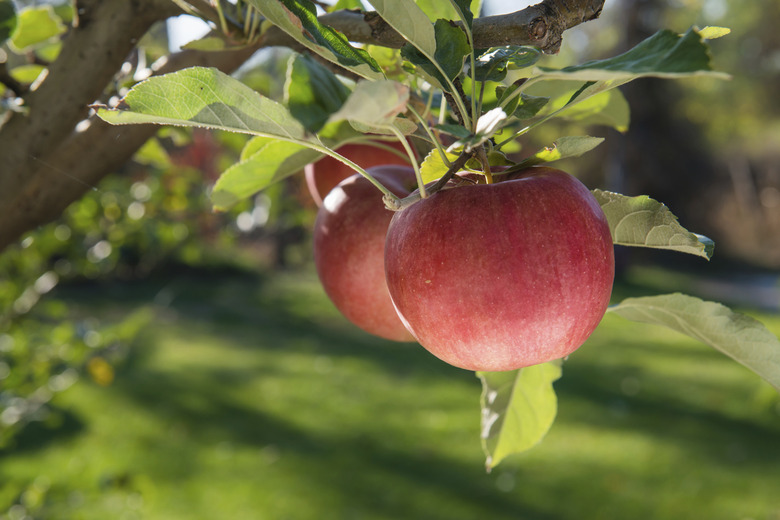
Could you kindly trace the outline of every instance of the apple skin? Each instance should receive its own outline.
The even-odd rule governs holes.
[[[384,263],[385,238],[393,213],[385,207],[382,193],[366,179],[359,174],[354,174],[341,182],[326,196],[318,212],[314,228],[314,258],[319,278],[329,298],[347,319],[365,331],[377,336],[396,341],[410,342],[415,340],[402,323],[394,308],[385,282]],[[395,194],[404,197],[417,187],[414,171],[410,166],[384,165],[366,169],[372,176]]]
[[[309,192],[318,207],[322,205],[324,197],[340,182],[356,173],[355,171],[343,163],[329,156],[326,156],[316,162],[307,165],[304,170],[306,182]],[[335,151],[365,169],[381,165],[409,165],[409,161],[387,150],[375,146],[364,144],[346,144]],[[401,142],[382,142],[382,144],[392,147],[402,153],[405,158],[406,153]]]
[[[565,172],[545,167],[534,167],[494,184],[469,185],[442,190],[395,214],[389,226],[385,248],[386,281],[394,304],[404,324],[424,348],[445,362],[464,369],[483,371],[508,371],[564,357],[581,346],[601,320],[609,303],[614,275],[614,249],[607,221],[597,201],[582,183]]]

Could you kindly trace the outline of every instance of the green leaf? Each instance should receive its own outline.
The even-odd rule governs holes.
[[[21,65],[10,70],[9,73],[14,79],[23,84],[32,84],[46,69],[46,67],[36,64],[30,64],[26,65]]]
[[[573,80],[584,82],[560,108],[549,107],[554,111],[545,115],[543,121],[554,117],[567,116],[575,106],[583,106],[582,118],[587,113],[587,121],[610,125],[624,132],[628,123],[628,106],[620,97],[605,97],[592,102],[591,98],[641,77],[660,77],[675,78],[705,75],[720,78],[729,78],[727,74],[712,71],[708,46],[703,42],[699,33],[692,29],[682,35],[669,31],[660,31],[623,54],[604,60],[598,60],[558,70],[543,68],[535,69],[535,75],[527,81],[523,90],[532,93],[541,88],[538,84],[552,79]],[[546,91],[538,90],[548,95]]]
[[[455,20],[461,17],[458,11],[462,11],[467,17],[466,10],[470,12],[472,19],[474,15],[479,15],[481,8],[482,0],[456,0],[452,1],[440,0],[416,0],[417,5],[428,17],[431,22],[440,19]],[[458,5],[453,5],[454,2]]]
[[[419,66],[429,75],[436,79],[441,86],[449,85],[447,80],[451,80],[459,75],[463,68],[464,60],[471,50],[466,35],[461,28],[445,20],[437,20],[434,25],[436,49],[432,56],[436,63],[432,63],[425,54],[410,44],[406,44],[401,50],[402,57],[412,63]],[[442,72],[447,78],[442,77]]]
[[[338,0],[329,10],[329,12],[346,9],[354,9],[363,10],[364,6],[360,0]]]
[[[478,81],[492,81],[499,82],[505,79],[508,70],[523,68],[533,65],[541,57],[541,53],[537,48],[526,46],[507,46],[503,47],[495,47],[491,48],[486,51],[476,59],[475,70],[475,79]]]
[[[520,120],[530,119],[536,115],[543,108],[547,105],[550,99],[549,97],[535,96],[522,93],[518,96],[512,97],[513,93],[520,87],[514,84],[507,87],[500,85],[496,87],[496,94],[499,105],[503,106],[506,99],[512,98],[510,102],[504,107],[505,112]]]
[[[703,28],[698,31],[702,39],[716,39],[727,35],[731,33],[731,29],[723,27],[712,26],[708,26]]]
[[[677,217],[663,204],[647,196],[630,197],[616,193],[596,189],[592,191],[607,218],[614,243],[620,245],[666,249],[700,256],[709,260],[713,254],[714,244],[709,238],[692,233],[679,224]]]
[[[627,131],[630,120],[630,111],[628,103],[620,90],[613,88],[611,82],[589,82],[553,80],[540,82],[526,89],[528,94],[542,94],[551,98],[542,114],[551,114],[557,118],[570,121],[577,121],[583,124],[600,124],[614,128],[619,131],[623,132]]]
[[[392,124],[397,115],[406,110],[406,104],[409,99],[409,88],[397,82],[388,80],[359,82],[339,110],[332,114],[329,120],[333,122],[341,120],[347,120],[371,126],[376,125],[380,126]]]
[[[128,124],[149,123],[216,128],[236,132],[277,137],[286,140],[301,140],[309,138],[304,128],[283,105],[263,96],[237,80],[213,68],[193,67],[165,75],[153,77],[134,86],[117,109],[98,107],[97,115],[111,124]]]
[[[478,372],[477,376],[481,379],[483,387],[481,402],[482,409],[481,434],[483,449],[486,455],[486,466],[489,471],[500,463],[507,456],[525,451],[537,444],[548,432],[555,418],[557,411],[557,400],[552,384],[561,376],[561,364],[559,360],[506,372]]]
[[[382,79],[383,75],[379,66],[365,50],[353,47],[348,41],[344,35],[319,22],[314,4],[309,0],[248,0],[258,11],[272,23],[309,49],[326,59],[343,67],[366,79]]]
[[[381,18],[385,21],[408,42],[427,56],[434,56],[437,44],[435,30],[426,13],[412,0],[373,0],[372,4]],[[443,4],[449,4],[440,0],[437,2]]]
[[[391,125],[385,125],[379,126],[371,124],[367,124],[352,120],[348,122],[355,130],[361,134],[368,134],[387,135],[396,136],[394,129],[405,135],[411,135],[417,130],[418,125],[412,121],[403,117],[397,117],[392,121]]]
[[[746,315],[734,312],[722,304],[706,301],[687,295],[677,293],[649,297],[629,298],[618,304],[609,308],[607,312],[613,312],[631,321],[661,325],[696,339],[714,348],[745,366],[767,381],[780,391],[780,341],[758,321]]]
[[[532,166],[557,161],[563,159],[574,157],[578,157],[594,148],[603,142],[604,138],[593,137],[589,136],[568,136],[560,138],[553,142],[552,146],[543,148],[531,156],[525,159],[516,165],[498,174],[504,174],[522,170]]]
[[[564,68],[559,70],[543,69],[543,77],[550,78],[573,79],[588,81],[617,80],[623,83],[639,77],[649,76],[674,78],[701,75],[710,75],[725,78],[730,77],[725,74],[712,71],[708,46],[703,42],[700,34],[695,29],[690,29],[683,36],[668,30],[659,31],[623,54],[607,59],[590,61],[583,64]]]
[[[255,137],[247,142],[241,153],[239,162],[233,165],[222,173],[215,186],[211,198],[216,210],[226,210],[239,201],[254,194],[287,177],[297,173],[306,165],[317,160],[325,154],[297,143],[286,143],[270,137]],[[334,150],[346,142],[360,136],[348,123],[342,122],[326,125],[318,134],[319,144]]]
[[[222,51],[227,48],[227,44],[224,38],[216,36],[208,36],[191,41],[182,46],[182,49],[206,51]]]
[[[248,143],[248,148],[251,142],[252,152],[246,154],[242,152],[243,160],[227,169],[218,180],[211,195],[212,203],[217,210],[226,210],[241,200],[252,195],[278,181],[301,170],[304,166],[318,159],[322,154],[305,146],[296,143],[286,142],[267,137],[256,137]]]
[[[324,126],[331,114],[339,110],[350,95],[350,90],[328,69],[307,55],[296,54],[289,62],[285,91],[285,103],[294,117],[309,131],[315,132]]]
[[[473,22],[474,15],[471,9],[471,0],[450,0],[449,4],[450,3],[457,12],[457,17],[466,25],[469,30],[471,30]],[[452,18],[448,18],[448,19],[452,20]],[[479,14],[479,11],[476,12]]]
[[[440,124],[435,126],[436,129],[446,134],[459,138],[464,139],[468,138],[471,134],[468,129],[467,129],[461,125],[453,124]]]
[[[171,167],[171,161],[168,153],[157,138],[153,138],[146,141],[136,152],[133,157],[134,161],[140,164],[149,165],[159,168],[167,168]]]
[[[0,0],[0,45],[3,45],[8,38],[12,35],[17,25],[17,15],[15,5],[13,0]]]
[[[448,167],[444,162],[440,154],[437,149],[432,149],[425,158],[420,166],[420,171],[424,185],[440,178],[448,171]],[[458,154],[444,152],[451,164],[458,158]]]
[[[29,50],[35,46],[44,43],[53,38],[60,35],[66,30],[61,20],[56,14],[51,5],[45,6],[22,9],[17,16],[17,26],[10,39],[10,43],[13,50],[20,53]]]

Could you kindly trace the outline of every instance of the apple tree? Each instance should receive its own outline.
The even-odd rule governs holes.
[[[685,229],[665,205],[648,197],[586,189],[578,179],[548,165],[589,152],[604,140],[586,135],[563,135],[531,153],[517,153],[517,141],[555,119],[576,116],[625,130],[628,116],[618,86],[647,77],[715,81],[728,76],[712,70],[707,40],[728,34],[728,29],[712,27],[659,31],[621,55],[558,68],[543,66],[543,54],[558,52],[564,30],[598,17],[605,2],[549,0],[510,15],[479,18],[480,1],[372,0],[370,11],[358,0],[342,0],[325,12],[309,0],[244,0],[233,3],[176,0],[175,5],[212,22],[217,31],[189,46],[205,55],[281,45],[292,49],[281,99],[266,97],[224,72],[233,66],[196,66],[161,72],[137,84],[120,99],[92,105],[95,128],[150,130],[147,123],[217,129],[251,135],[237,163],[222,172],[210,195],[215,209],[221,212],[307,167],[313,184],[337,165],[346,165],[336,188],[324,189],[315,232],[315,260],[325,289],[345,316],[369,332],[388,337],[376,323],[401,331],[393,339],[413,339],[445,362],[476,373],[482,382],[482,442],[490,470],[511,454],[528,449],[541,440],[554,421],[557,403],[552,384],[563,375],[566,357],[580,347],[608,311],[630,320],[672,328],[721,351],[780,389],[780,341],[761,324],[722,305],[679,293],[609,302],[614,272],[613,245],[663,249],[710,259],[713,241]],[[392,153],[402,164],[390,167],[364,161],[349,146]]]

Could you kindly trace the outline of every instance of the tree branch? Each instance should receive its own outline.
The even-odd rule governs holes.
[[[11,200],[3,206],[3,222],[0,228],[0,250],[16,240],[26,231],[57,218],[65,208],[99,183],[102,178],[118,169],[130,160],[137,150],[160,129],[159,125],[146,124],[142,125],[113,126],[92,115],[85,130],[71,132],[68,138],[43,158],[36,158],[24,184]],[[232,72],[239,67],[257,50],[256,46],[221,52],[210,52],[185,50],[172,55],[156,64],[155,74],[164,74],[192,66],[215,67],[226,73]]]
[[[105,2],[101,0],[80,0],[76,5],[77,18],[72,29],[64,40],[60,55],[49,68],[47,77],[39,87],[26,96],[25,103],[29,109],[28,113],[14,113],[0,130],[0,155],[3,159],[3,174],[0,178],[0,212],[7,214],[6,206],[18,193],[36,167],[36,160],[43,159],[72,132],[76,124],[86,116],[88,109],[87,105],[97,99],[139,39],[155,21],[165,19],[179,11],[169,0],[126,0],[119,2]]]
[[[544,0],[543,2],[509,14],[478,18],[473,21],[473,31],[475,48],[487,48],[495,46],[520,45],[530,45],[539,47],[544,53],[557,53],[560,48],[563,31],[598,17],[606,0]],[[320,21],[345,34],[350,41],[371,44],[398,49],[407,42],[375,12],[363,13],[356,11],[342,10],[320,16]],[[293,39],[275,26],[265,34],[265,44],[294,47]]]

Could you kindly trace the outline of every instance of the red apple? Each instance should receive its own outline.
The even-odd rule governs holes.
[[[580,181],[562,171],[538,166],[513,175],[507,180],[492,184],[463,185],[438,192],[395,214],[389,227],[385,249],[385,266],[388,289],[400,317],[414,336],[430,353],[455,366],[470,370],[493,371],[511,370],[565,357],[583,344],[603,317],[610,298],[614,274],[614,251],[608,224],[597,201]]]
[[[316,162],[305,166],[305,177],[309,191],[317,206],[321,206],[324,198],[338,183],[356,173],[356,172],[343,163],[329,156],[326,156]],[[389,146],[401,152],[403,156],[398,155],[385,149],[366,144],[346,144],[335,151],[354,162],[365,169],[375,166],[384,165],[409,165],[405,150],[400,142],[395,142],[382,142],[383,145]]]
[[[366,179],[359,174],[355,174],[337,185],[325,198],[317,216],[314,231],[314,258],[318,274],[327,295],[344,316],[354,324],[371,334],[397,341],[415,341],[395,312],[385,281],[384,264],[385,238],[393,213],[385,208],[382,193]],[[416,186],[414,171],[410,166],[385,165],[368,168],[370,174],[396,195],[406,197]]]

